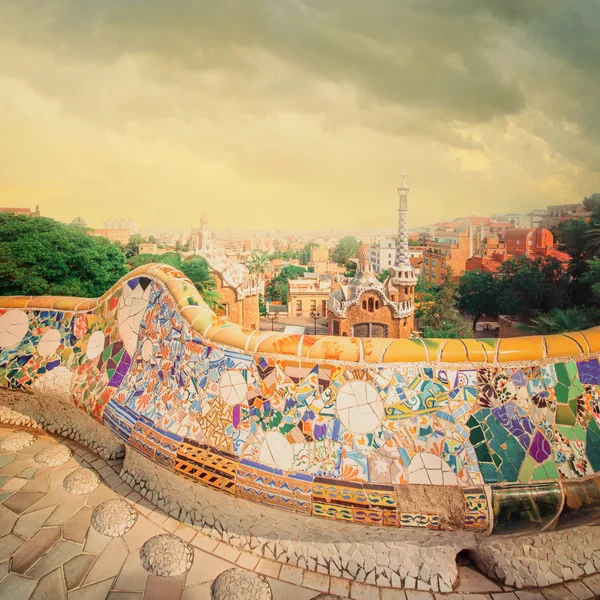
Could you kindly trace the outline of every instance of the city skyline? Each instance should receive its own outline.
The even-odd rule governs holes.
[[[441,0],[406,6],[384,1],[376,12],[361,2],[262,2],[248,7],[232,1],[209,7],[185,2],[176,9],[158,2],[74,4],[68,0],[45,3],[4,3],[0,8],[0,52],[7,58],[0,69],[0,125],[6,142],[0,150],[0,205],[44,207],[44,214],[66,221],[78,215],[97,228],[110,216],[136,219],[141,229],[160,223],[169,228],[186,228],[207,211],[214,229],[318,229],[330,224],[342,230],[384,227],[389,221],[402,166],[408,170],[411,195],[411,228],[458,215],[530,210],[556,204],[577,202],[600,188],[600,128],[595,103],[600,83],[594,49],[598,5],[582,2],[565,7],[561,2],[498,5],[460,0],[450,12]]]

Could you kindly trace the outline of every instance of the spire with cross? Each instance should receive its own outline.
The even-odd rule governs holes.
[[[398,231],[396,243],[396,252],[394,264],[395,268],[399,268],[410,265],[408,246],[408,231],[407,224],[408,204],[407,206],[409,189],[406,183],[407,171],[403,168],[401,175],[401,185],[398,189],[399,198],[398,219]]]

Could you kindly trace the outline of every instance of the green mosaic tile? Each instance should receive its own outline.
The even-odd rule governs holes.
[[[523,483],[527,483],[532,479],[533,473],[536,468],[537,464],[535,460],[530,456],[526,456],[522,463],[518,479],[518,481]]]
[[[576,423],[576,413],[575,415],[569,406],[562,405],[558,405],[556,409],[556,424],[569,425],[574,426]]]

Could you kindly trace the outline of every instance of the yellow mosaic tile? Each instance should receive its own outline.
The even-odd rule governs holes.
[[[381,362],[383,353],[392,342],[393,344],[393,339],[385,338],[363,338],[364,358],[365,362],[372,363]]]
[[[589,344],[590,352],[595,353],[600,351],[600,327],[594,327],[596,328],[589,329],[582,332],[581,333],[588,343]]]
[[[465,362],[469,360],[467,349],[462,340],[454,339],[449,339],[444,345],[440,354],[440,362]]]
[[[561,334],[571,339],[577,343],[581,348],[583,353],[588,353],[590,350],[589,344],[587,340],[581,332],[568,332],[568,333]]]
[[[486,362],[489,360],[490,356],[493,357],[493,351],[488,354],[485,348],[478,340],[474,339],[461,339],[467,350],[468,354],[468,362]]]
[[[428,356],[427,351],[423,342],[420,338],[415,338],[411,339],[398,339],[393,341],[391,345],[385,350],[382,362],[390,363],[391,362],[419,362],[428,360]]]
[[[522,361],[535,360],[540,360],[544,358],[543,336],[526,336],[524,337],[505,338],[499,339],[498,362]]]
[[[9,296],[7,297],[0,297],[0,308],[25,308],[30,301],[32,300],[33,296]]]
[[[75,307],[79,304],[82,299],[74,297],[64,297],[59,299],[53,304],[52,308],[59,310],[75,310]]]
[[[230,324],[216,328],[211,328],[208,336],[213,342],[220,343],[233,347],[243,349],[248,341],[248,338],[252,330],[247,329],[238,325]]]
[[[257,351],[261,352],[281,354],[296,356],[301,336],[281,333],[276,333],[275,336],[270,336],[258,344]]]
[[[312,359],[323,359],[332,360],[351,361],[356,362],[360,360],[360,340],[357,338],[325,336],[318,339],[305,356]]]
[[[582,350],[578,343],[571,338],[564,335],[549,335],[545,337],[548,358],[566,357],[582,355]]]

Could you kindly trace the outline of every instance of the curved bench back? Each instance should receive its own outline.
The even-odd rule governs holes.
[[[62,393],[137,452],[182,476],[225,493],[304,514],[357,523],[394,527],[487,531],[498,533],[520,533],[597,522],[600,504],[599,484],[594,475],[600,468],[600,328],[562,335],[480,340],[367,339],[285,334],[248,330],[219,318],[206,306],[196,288],[182,273],[168,266],[152,264],[134,270],[98,299],[43,297],[0,297],[0,386],[49,394]]]

